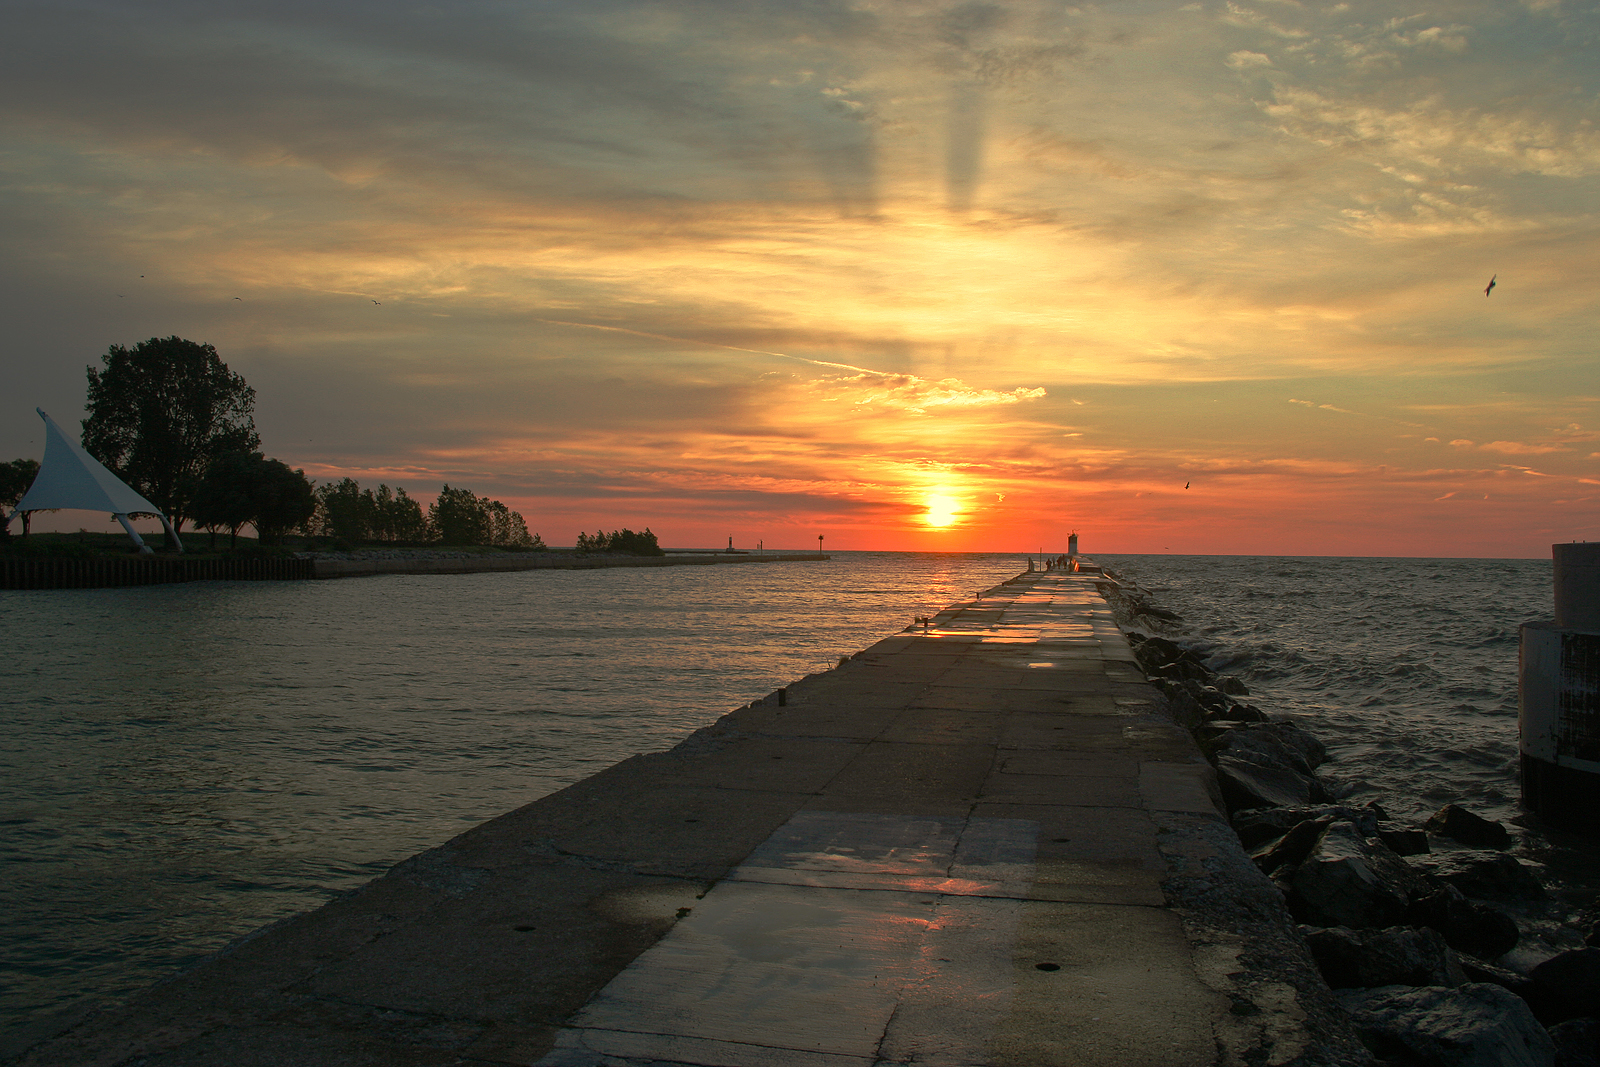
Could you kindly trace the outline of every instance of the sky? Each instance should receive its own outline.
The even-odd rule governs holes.
[[[757,547],[1056,552],[1076,530],[1087,553],[1548,557],[1552,542],[1600,539],[1600,307],[1600,6],[1568,0],[1304,3],[1293,0],[1095,4],[897,0],[586,0],[448,3],[5,0],[0,60],[0,460],[42,456],[41,406],[65,427],[84,418],[85,370],[112,346],[172,334],[211,344],[255,389],[262,450],[315,478],[401,486],[426,501],[445,483],[507,502],[551,545],[571,545],[579,530],[650,527],[668,547]],[[60,528],[107,528],[97,515],[57,513]]]

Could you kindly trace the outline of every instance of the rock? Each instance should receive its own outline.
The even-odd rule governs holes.
[[[1224,801],[1230,813],[1246,809],[1264,807],[1302,807],[1322,797],[1312,779],[1287,767],[1264,765],[1227,755],[1217,756],[1215,764]]]
[[[1420,877],[1378,840],[1364,838],[1351,822],[1336,822],[1325,829],[1308,855],[1296,868],[1290,881],[1289,908],[1299,921],[1316,926],[1342,926],[1364,928],[1404,925],[1411,895],[1423,889]]]
[[[1258,723],[1249,726],[1234,728],[1218,737],[1216,751],[1252,763],[1283,766],[1309,778],[1314,776],[1313,766],[1302,748],[1288,742],[1284,738],[1299,739],[1294,736],[1305,732],[1285,723]]]
[[[1556,1048],[1556,1067],[1600,1067],[1600,1019],[1590,1017],[1563,1022],[1549,1028],[1549,1033]]]
[[[1305,930],[1307,943],[1326,981],[1335,988],[1395,985],[1430,986],[1459,986],[1467,983],[1467,977],[1440,933],[1427,928],[1399,927],[1371,930],[1354,930],[1344,927]]]
[[[1250,695],[1250,689],[1239,679],[1231,674],[1218,677],[1216,684],[1219,691],[1231,696]]]
[[[1292,875],[1292,870],[1305,860],[1333,819],[1330,817],[1301,822],[1297,824],[1271,844],[1252,853],[1252,859],[1260,870],[1270,878]]]
[[[1165,696],[1170,712],[1175,722],[1187,729],[1193,730],[1203,721],[1206,710],[1177,682],[1151,675],[1150,680],[1153,686]]]
[[[1500,967],[1469,955],[1458,955],[1458,962],[1470,982],[1489,982],[1505,988],[1525,1001],[1542,1024],[1549,1026],[1569,1018],[1569,1014],[1552,1001],[1532,978],[1509,969]]]
[[[1358,808],[1342,805],[1266,808],[1241,811],[1232,817],[1231,822],[1246,850],[1252,850],[1281,836],[1300,823],[1320,819],[1343,820],[1353,822],[1364,837],[1376,836],[1380,822],[1371,805]]]
[[[1137,658],[1147,670],[1182,661],[1190,654],[1170,640],[1155,636],[1142,639],[1134,650]]]
[[[1266,722],[1268,718],[1266,714],[1254,706],[1246,703],[1229,702],[1226,706],[1206,710],[1205,718],[1208,722],[1223,723],[1259,723]]]
[[[1448,804],[1430,817],[1424,824],[1426,830],[1452,839],[1475,848],[1506,849],[1514,843],[1512,836],[1501,824],[1483,818],[1455,804]]]
[[[1521,901],[1542,900],[1547,896],[1546,890],[1532,871],[1512,856],[1498,852],[1448,852],[1430,856],[1416,864],[1426,877],[1453,885],[1469,898]]]
[[[1380,825],[1375,833],[1396,855],[1405,856],[1425,855],[1431,852],[1426,831],[1420,830]]]
[[[1290,722],[1274,722],[1265,725],[1262,729],[1270,732],[1287,746],[1297,752],[1306,762],[1309,768],[1314,769],[1324,764],[1327,760],[1326,747],[1312,734]]]
[[[1202,681],[1189,678],[1177,682],[1200,706],[1209,712],[1222,711],[1231,706],[1231,702],[1213,686],[1206,684]]]
[[[1561,953],[1531,969],[1529,977],[1567,1019],[1585,1016],[1600,1016],[1600,948],[1587,947]]]
[[[1470,901],[1454,886],[1445,885],[1432,891],[1418,894],[1414,897],[1408,910],[1408,921],[1413,924],[1427,926],[1440,932],[1452,948],[1471,956],[1492,960],[1511,950],[1521,938],[1518,928],[1510,916],[1486,905]]]
[[[1555,1043],[1519,998],[1493,984],[1468,984],[1454,988],[1393,986],[1337,992],[1335,997],[1351,1013],[1364,1042],[1378,1056],[1399,1062],[1437,1067],[1555,1067]]]

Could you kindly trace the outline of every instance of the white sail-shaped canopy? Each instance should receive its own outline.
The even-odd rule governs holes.
[[[43,462],[35,480],[14,509],[12,517],[23,512],[62,509],[71,509],[108,512],[120,522],[143,552],[150,552],[128,521],[129,514],[142,513],[157,515],[176,541],[176,534],[160,509],[134,490],[83,449],[76,439],[62,430],[42,409],[36,409],[46,426],[46,442]]]

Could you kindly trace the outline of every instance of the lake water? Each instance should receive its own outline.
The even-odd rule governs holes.
[[[830,562],[268,583],[207,583],[122,589],[0,593],[0,629],[8,663],[0,699],[0,1022],[128,993],[265,923],[315,906],[419,851],[635,753],[663,749],[719,716],[1025,569],[1025,556],[837,553]],[[1550,562],[1098,556],[1099,561],[1158,590],[1156,601],[1186,616],[1181,638],[1248,683],[1263,710],[1298,714],[1334,751],[1333,774],[1403,817],[1419,817],[1452,799],[1504,820],[1516,813],[1516,625],[1551,613]]]

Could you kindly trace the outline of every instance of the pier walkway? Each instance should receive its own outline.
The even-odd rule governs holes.
[[[667,752],[635,757],[413,858],[351,896],[273,927],[122,1006],[65,1028],[13,1061],[30,1067],[537,1064],[552,1067],[677,1064],[717,1067],[867,1067],[884,1064],[1182,1067],[1205,1064],[1349,1062],[1319,1054],[1316,975],[1287,937],[1277,895],[1246,860],[1217,814],[1209,770],[1186,733],[1164,717],[1095,586],[1093,574],[1029,573],[726,717]]]

